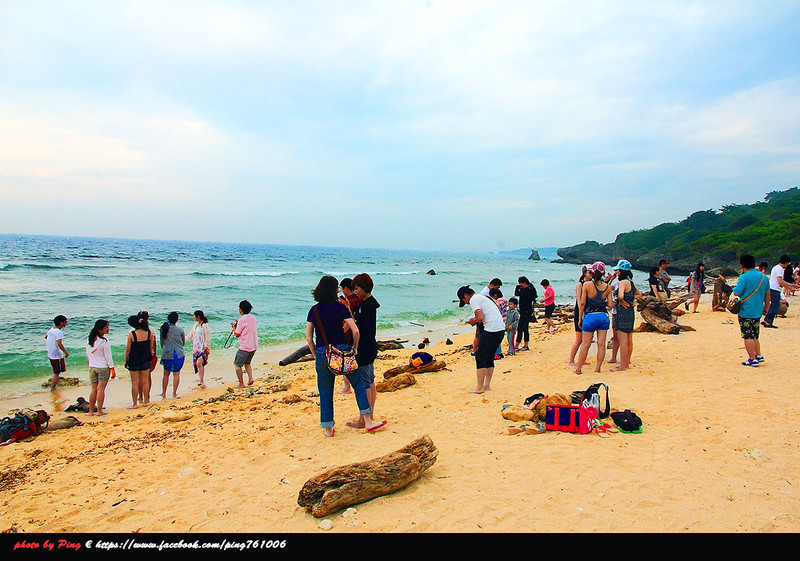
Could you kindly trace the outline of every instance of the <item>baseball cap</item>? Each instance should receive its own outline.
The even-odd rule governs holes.
[[[598,261],[593,263],[590,268],[592,271],[596,271],[602,273],[606,272],[605,271],[605,264],[602,262]]]
[[[465,295],[475,293],[468,285],[458,288],[457,294],[459,301],[459,307],[463,307],[466,304],[463,299]]]
[[[630,262],[622,259],[618,261],[618,263],[613,268],[613,269],[618,270],[623,270],[630,271],[632,267]]]

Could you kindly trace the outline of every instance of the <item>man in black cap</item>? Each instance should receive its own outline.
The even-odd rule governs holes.
[[[478,345],[474,354],[476,363],[476,375],[477,381],[476,388],[469,393],[481,394],[491,389],[490,385],[494,369],[494,359],[495,353],[504,336],[505,326],[499,307],[490,297],[475,293],[469,286],[462,286],[457,292],[460,308],[467,304],[471,306],[474,315],[467,320],[470,325],[479,326]]]

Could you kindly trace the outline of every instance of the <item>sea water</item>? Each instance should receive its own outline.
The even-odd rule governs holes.
[[[98,318],[110,321],[110,339],[116,366],[122,367],[129,316],[147,309],[152,327],[158,328],[172,310],[180,314],[179,324],[188,333],[193,325],[193,312],[201,308],[209,320],[212,352],[222,349],[231,332],[230,323],[239,317],[238,303],[248,299],[259,322],[259,347],[303,345],[307,313],[314,302],[310,294],[322,275],[332,275],[340,280],[366,271],[375,283],[373,294],[381,305],[378,314],[379,339],[382,335],[399,336],[457,324],[471,315],[468,309],[457,307],[456,290],[466,284],[479,291],[494,277],[502,279],[504,297],[512,297],[518,276],[526,275],[542,297],[541,279],[547,278],[555,288],[557,304],[574,302],[574,287],[580,272],[579,266],[529,260],[527,252],[489,253],[463,253],[204,242],[11,235],[0,235],[0,398],[19,393],[21,387],[37,387],[52,374],[45,350],[45,335],[56,315],[66,315],[65,345],[70,354],[66,376],[86,375],[85,343],[88,333]]]

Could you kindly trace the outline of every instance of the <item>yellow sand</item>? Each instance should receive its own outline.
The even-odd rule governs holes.
[[[308,478],[335,466],[382,456],[428,433],[439,450],[437,463],[403,491],[355,506],[355,515],[331,514],[332,532],[718,532],[797,532],[800,528],[800,424],[798,420],[798,312],[800,301],[793,297],[787,319],[777,319],[778,330],[762,330],[762,349],[767,361],[756,369],[739,365],[745,356],[734,315],[710,311],[710,295],[705,295],[698,314],[684,315],[680,321],[698,330],[670,336],[653,333],[634,334],[633,368],[625,372],[611,372],[607,363],[597,375],[590,364],[579,377],[567,368],[566,359],[574,335],[568,323],[556,334],[544,335],[542,323],[533,325],[532,351],[498,361],[491,393],[468,395],[475,384],[474,363],[465,348],[472,336],[461,334],[450,347],[435,339],[428,350],[451,369],[417,375],[417,385],[396,392],[379,394],[375,417],[390,421],[385,430],[372,434],[344,426],[358,412],[352,395],[335,395],[336,437],[323,438],[312,363],[281,367],[258,363],[256,384],[250,390],[233,390],[236,400],[208,401],[227,392],[228,385],[196,391],[190,368],[184,372],[183,398],[155,402],[150,409],[115,409],[100,419],[77,414],[84,424],[0,448],[4,466],[0,486],[0,529],[22,532],[320,532],[319,521],[297,505],[298,492]],[[511,423],[500,416],[503,403],[521,404],[526,396],[539,392],[568,394],[598,381],[609,384],[612,409],[634,409],[644,421],[643,434],[599,436],[558,433],[507,435]],[[383,353],[376,363],[377,374],[406,362],[415,348]],[[230,377],[228,362],[216,361],[209,376]],[[286,376],[292,382],[289,390],[261,393],[281,386],[267,376]],[[127,378],[111,382],[126,390]]]

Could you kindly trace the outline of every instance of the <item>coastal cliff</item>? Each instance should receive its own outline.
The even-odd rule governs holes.
[[[598,261],[611,264],[620,259],[628,259],[637,270],[648,270],[664,258],[670,262],[668,270],[674,273],[690,273],[700,261],[705,263],[707,270],[727,275],[739,273],[739,256],[746,253],[754,255],[757,261],[766,261],[771,265],[777,262],[780,255],[786,253],[796,260],[800,257],[800,189],[795,187],[785,191],[774,191],[767,194],[764,201],[748,205],[728,205],[719,210],[698,211],[679,222],[663,223],[653,228],[619,234],[613,243],[601,244],[596,241],[588,241],[572,246],[558,249],[559,262],[579,264],[586,264]]]

